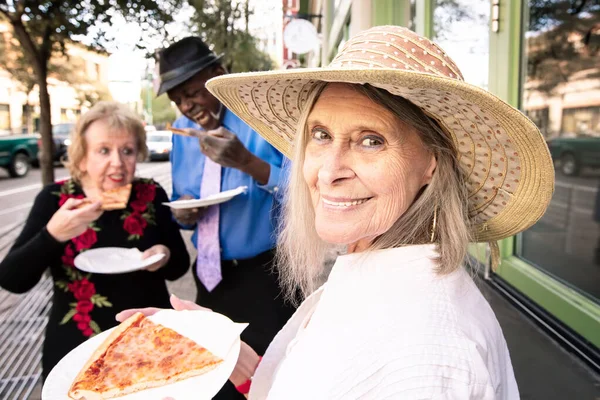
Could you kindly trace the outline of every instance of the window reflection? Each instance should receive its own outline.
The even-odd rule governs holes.
[[[436,0],[433,18],[433,41],[441,46],[458,66],[467,82],[487,89],[488,84],[489,34],[490,0]]]
[[[529,27],[524,40],[527,67],[524,72],[522,105],[525,112],[538,126],[546,139],[556,168],[556,184],[555,193],[548,211],[538,223],[520,237],[519,255],[592,298],[598,302],[600,298],[600,2],[577,0],[530,0],[529,5]]]

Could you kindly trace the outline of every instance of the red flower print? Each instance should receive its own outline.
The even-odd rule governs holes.
[[[74,260],[75,254],[73,249],[69,243],[65,248],[65,250],[63,255],[61,259],[63,264],[72,267],[74,266]]]
[[[139,213],[143,213],[147,208],[147,204],[144,202],[143,202],[138,199],[139,200],[136,200],[132,201],[130,205],[134,212]]]
[[[81,322],[89,324],[90,321],[91,323],[91,318],[89,314],[77,313],[73,316],[73,320],[77,322]]]
[[[97,237],[96,233],[93,229],[89,228],[83,233],[79,236],[72,239],[72,240],[75,245],[77,251],[82,251],[80,250],[88,249],[97,241]]]
[[[142,235],[145,228],[146,228],[147,224],[146,220],[138,213],[134,212],[127,217],[124,222],[124,229],[131,235]]]
[[[82,194],[74,195],[61,193],[60,195],[59,202],[59,207],[63,207],[61,206],[70,198],[79,199],[83,199],[85,196]]]
[[[136,196],[139,201],[144,203],[148,203],[153,201],[155,197],[156,190],[156,186],[152,184],[143,184],[141,183],[136,186]]]
[[[91,312],[94,307],[93,303],[91,301],[87,300],[80,300],[77,304],[76,309],[79,313],[83,313],[86,314],[90,312]]]
[[[88,337],[92,336],[93,332],[93,331],[88,325],[88,327],[82,330],[82,334],[87,337]]]
[[[88,300],[96,293],[95,289],[95,285],[87,279],[85,278],[82,279],[69,284],[68,285],[69,290],[74,294],[75,299],[80,300]]]

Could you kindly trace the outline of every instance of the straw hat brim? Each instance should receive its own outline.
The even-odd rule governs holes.
[[[437,121],[451,135],[458,150],[461,164],[468,174],[470,213],[475,239],[479,241],[493,241],[512,236],[530,227],[544,214],[554,190],[554,170],[550,153],[543,137],[535,125],[522,113],[487,91],[459,80],[421,73],[383,68],[378,69],[350,68],[344,67],[261,72],[225,75],[207,81],[207,88],[229,109],[236,114],[288,158],[293,154],[292,147],[298,119],[310,93],[318,82],[339,82],[361,84],[367,83],[408,99]]]

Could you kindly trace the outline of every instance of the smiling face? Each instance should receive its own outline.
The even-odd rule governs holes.
[[[340,84],[329,84],[320,95],[307,119],[308,136],[303,167],[303,175],[310,191],[315,214],[315,226],[318,234],[325,242],[350,245],[350,252],[366,248],[378,236],[386,232],[404,213],[414,200],[421,188],[430,182],[436,166],[435,156],[426,149],[415,129],[405,124],[386,108],[377,104],[348,85]]]
[[[85,132],[84,136],[86,151],[85,156],[79,164],[79,169],[83,173],[82,182],[87,195],[96,195],[101,191],[105,191],[126,185],[132,182],[135,171],[138,153],[136,145],[136,138],[134,134],[124,129],[110,128],[106,120],[100,119],[91,123]]]
[[[202,71],[180,85],[167,92],[169,99],[175,103],[183,115],[199,124],[203,129],[208,130],[217,129],[220,125],[220,115],[222,107],[220,102],[206,89],[205,85],[208,80],[214,77],[224,74],[225,72],[221,66],[218,65]]]

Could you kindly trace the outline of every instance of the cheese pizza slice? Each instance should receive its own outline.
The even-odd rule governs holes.
[[[154,323],[140,313],[136,313],[114,329],[111,333],[89,359],[75,379],[68,393],[69,398],[77,400],[101,400],[114,398],[146,389],[158,387],[203,374],[215,368],[223,361],[195,342],[162,325]]]
[[[195,136],[191,134],[184,130],[172,127],[168,129],[173,133],[184,136],[192,137]]]
[[[105,210],[113,210],[122,209],[126,208],[130,195],[132,185],[130,184],[113,189],[105,191],[101,193],[102,209]]]

